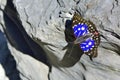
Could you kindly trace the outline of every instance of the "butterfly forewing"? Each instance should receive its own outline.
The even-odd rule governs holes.
[[[83,51],[84,53],[88,55],[93,57],[97,57],[97,48],[100,42],[100,37],[98,32],[95,26],[91,21],[87,21],[80,16],[79,14],[75,13],[72,20],[72,26],[74,34],[74,35],[76,38],[76,40],[80,47]],[[80,40],[87,34],[91,34],[90,33],[93,35],[92,37],[84,38],[84,40]],[[78,43],[79,42],[81,43]]]

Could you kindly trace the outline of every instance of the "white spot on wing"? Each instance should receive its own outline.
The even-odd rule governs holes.
[[[88,25],[91,27],[93,25]]]
[[[93,45],[92,48],[94,47]]]
[[[85,30],[85,28],[83,27],[80,29]]]
[[[83,23],[80,24],[83,25]]]
[[[86,45],[86,47],[89,47],[89,45]]]
[[[77,33],[77,29],[74,33],[74,34]]]
[[[80,28],[77,29],[80,30]]]
[[[90,45],[92,45],[92,42],[87,43]]]
[[[80,48],[86,48],[84,46]]]
[[[86,34],[85,33],[85,30],[84,33],[82,35]]]

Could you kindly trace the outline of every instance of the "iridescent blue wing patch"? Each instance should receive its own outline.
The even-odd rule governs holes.
[[[75,43],[75,44],[79,44],[80,48],[82,49],[84,53],[90,56],[95,57],[97,56],[97,50],[98,46],[100,43],[100,36],[95,26],[91,21],[87,21],[81,17],[81,16],[76,13],[75,13],[72,20],[72,26],[75,38],[76,38]]]

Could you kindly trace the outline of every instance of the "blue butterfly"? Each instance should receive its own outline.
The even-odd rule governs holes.
[[[72,20],[72,24],[73,32],[75,33],[73,33],[76,39],[74,42],[74,44],[79,44],[80,48],[82,49],[84,53],[92,57],[97,57],[97,50],[98,46],[100,43],[100,36],[95,26],[91,21],[87,21],[80,16],[79,14],[75,13]]]

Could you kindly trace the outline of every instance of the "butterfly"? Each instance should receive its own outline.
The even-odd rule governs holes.
[[[75,13],[72,19],[72,26],[73,34],[76,40],[75,39],[74,44],[78,44],[80,48],[80,50],[81,48],[83,52],[89,56],[93,58],[93,57],[97,57],[98,53],[97,54],[97,49],[100,43],[100,35],[97,29],[96,30],[96,26],[90,21],[88,21],[84,19],[77,13]]]

